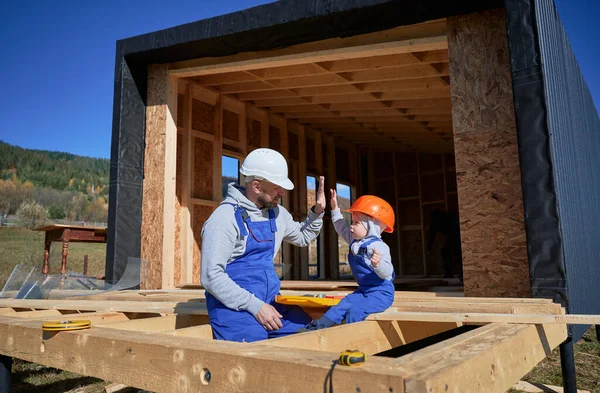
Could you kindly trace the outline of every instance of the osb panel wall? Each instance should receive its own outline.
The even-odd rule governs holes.
[[[239,119],[237,114],[233,112],[227,110],[223,110],[223,138],[230,139],[234,141],[239,141],[239,130],[238,125]]]
[[[259,120],[253,119],[247,116],[247,133],[248,145],[252,147],[257,147],[261,145],[261,124]]]
[[[527,257],[516,128],[515,124],[504,10],[495,10],[448,18],[448,34],[454,137],[463,255],[465,296],[509,297],[526,297],[531,296]]]
[[[192,102],[192,129],[202,131],[210,134],[214,134],[214,115],[215,107],[199,100],[193,99]]]
[[[167,153],[168,146],[167,123],[169,119],[169,87],[167,70],[166,66],[154,66],[149,68],[146,116],[146,129],[142,211],[141,258],[145,260],[140,277],[142,289],[152,289],[161,287],[162,281],[165,214],[164,204],[165,198],[165,165],[168,158]],[[172,109],[176,111],[176,105]],[[170,115],[176,117],[176,113]]]
[[[273,126],[269,126],[269,147],[272,149],[277,150],[279,151],[281,147],[281,130],[278,128]]]
[[[198,138],[194,138],[193,163],[193,178],[192,197],[195,198],[207,200],[212,200],[213,176],[212,166],[213,158],[213,147],[212,142]]]

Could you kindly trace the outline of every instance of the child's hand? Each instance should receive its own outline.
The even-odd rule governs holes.
[[[331,209],[334,210],[338,209],[337,196],[336,190],[332,189],[330,189],[331,198],[330,199]]]
[[[381,256],[377,250],[373,249],[373,252],[371,258],[370,258],[373,268],[378,268],[380,264],[381,258]]]

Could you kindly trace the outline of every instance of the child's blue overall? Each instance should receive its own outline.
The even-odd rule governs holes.
[[[351,270],[359,286],[358,290],[342,299],[337,305],[329,309],[324,315],[334,323],[339,324],[345,319],[346,323],[350,323],[365,320],[368,315],[384,311],[392,305],[394,300],[394,293],[395,289],[392,281],[381,279],[372,269],[369,262],[370,258],[367,251],[367,246],[382,240],[378,238],[374,238],[364,243],[360,248],[357,256],[350,251],[348,259]],[[395,273],[391,279],[395,278]]]
[[[287,306],[275,303],[274,300],[280,289],[280,280],[275,272],[273,263],[276,226],[275,212],[270,208],[268,221],[252,222],[243,208],[234,205],[236,221],[242,237],[247,236],[245,253],[226,266],[225,272],[236,284],[245,289],[264,302],[275,307],[282,316],[282,328],[274,331],[267,331],[250,312],[234,310],[227,307],[206,291],[206,299],[209,317],[215,339],[243,342],[251,342],[296,333],[298,329],[306,325],[312,319],[300,308]]]

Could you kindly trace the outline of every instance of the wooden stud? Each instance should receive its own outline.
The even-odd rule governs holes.
[[[247,117],[246,110],[247,106],[245,104],[242,111],[239,114],[239,134],[240,150],[241,154],[245,157],[248,153],[247,127]]]
[[[361,351],[369,355],[379,353],[394,348],[455,328],[461,324],[454,323],[411,323],[392,321],[365,321],[351,324],[345,324],[318,331],[287,336],[268,340],[267,345],[278,347],[286,350],[295,349],[306,349],[333,352],[342,352],[350,348]]]
[[[298,168],[298,178],[297,182],[298,194],[298,213],[303,220],[308,215],[307,197],[307,169],[306,146],[306,138],[305,127],[301,125],[297,125],[293,123],[288,124],[295,129],[298,139],[298,151],[299,155]],[[306,281],[309,277],[309,262],[308,247],[303,247],[299,249],[300,259],[300,278]]]
[[[223,97],[220,93],[215,106],[214,129],[214,133],[215,139],[213,143],[213,200],[218,202],[222,201],[222,148],[223,128]]]
[[[427,276],[428,272],[427,265],[427,256],[426,241],[428,237],[428,228],[426,228],[424,224],[423,207],[422,209],[423,204],[422,193],[423,195],[422,186],[421,155],[419,152],[417,155],[417,172],[419,195],[419,203],[421,230],[422,249],[423,269],[423,275]]]
[[[328,238],[327,242],[328,246],[328,262],[327,264],[328,278],[334,280],[339,278],[339,261],[338,238],[337,232],[336,232],[332,222],[329,220],[328,233]],[[333,137],[328,135],[323,137],[323,141],[325,142],[327,151],[327,177],[330,188],[335,189],[337,184],[336,169],[336,163],[335,142]]]
[[[177,133],[176,121],[177,113],[177,78],[168,75],[166,65],[149,66],[147,107],[146,114],[146,144],[143,188],[141,244],[141,257],[148,262],[147,268],[142,270],[141,287],[151,289],[174,287],[175,208],[175,193]]]
[[[183,150],[182,159],[181,212],[181,232],[180,236],[181,244],[181,282],[184,283],[192,282],[193,272],[193,239],[192,217],[193,211],[190,207],[193,166],[193,151],[194,147],[192,129],[192,85],[186,82],[183,107]]]

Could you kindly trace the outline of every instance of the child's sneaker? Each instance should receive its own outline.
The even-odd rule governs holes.
[[[304,327],[299,329],[298,332],[299,333],[318,330],[330,327],[334,325],[335,323],[328,318],[324,316],[320,318],[321,319],[311,321],[311,322]]]

